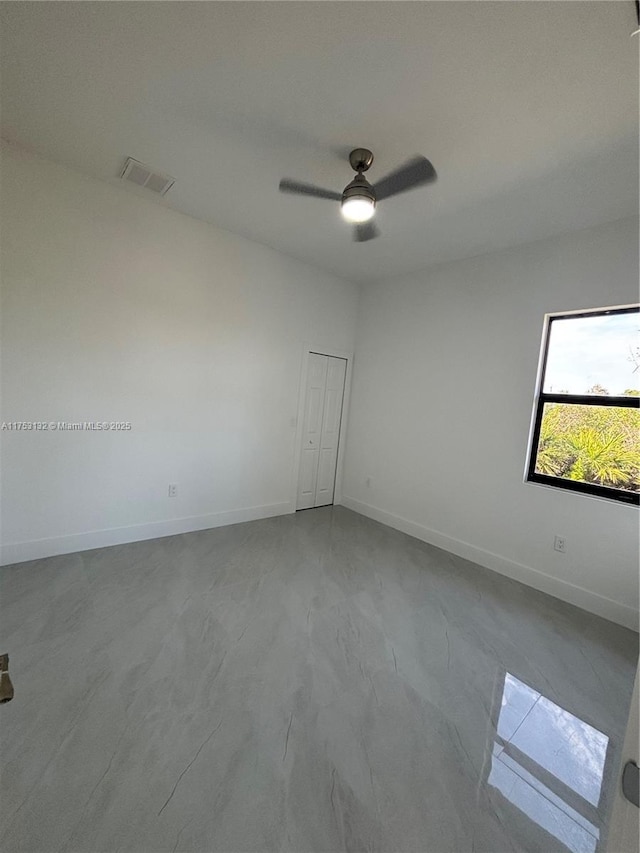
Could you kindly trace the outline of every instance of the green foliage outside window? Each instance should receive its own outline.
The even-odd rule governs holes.
[[[640,491],[640,409],[630,408],[580,405],[559,403],[546,403],[542,419],[536,466],[536,473],[636,492]],[[628,396],[637,396],[638,392],[630,391]]]

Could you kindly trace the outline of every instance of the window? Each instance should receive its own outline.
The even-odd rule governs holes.
[[[547,315],[541,371],[527,477],[530,481],[636,504],[640,502],[640,305],[586,312]]]

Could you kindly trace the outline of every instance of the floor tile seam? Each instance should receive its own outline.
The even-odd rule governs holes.
[[[512,734],[506,741],[506,743],[513,743],[513,739],[534,709],[542,697],[542,694],[538,694],[538,696]]]

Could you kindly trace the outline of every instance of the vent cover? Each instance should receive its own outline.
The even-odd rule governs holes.
[[[127,158],[123,169],[120,176],[122,180],[130,182],[138,186],[146,188],[157,194],[165,195],[175,182],[174,178],[154,171],[149,167],[131,158]]]

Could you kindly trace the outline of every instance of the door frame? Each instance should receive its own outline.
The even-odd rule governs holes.
[[[297,502],[298,481],[302,448],[302,439],[307,378],[310,353],[314,353],[343,359],[347,361],[341,420],[338,443],[338,450],[333,505],[340,504],[342,496],[342,480],[350,396],[353,359],[353,352],[341,350],[335,347],[305,342],[302,347],[301,363],[298,392],[298,407],[296,421],[296,430],[290,492],[292,512],[296,512]]]

